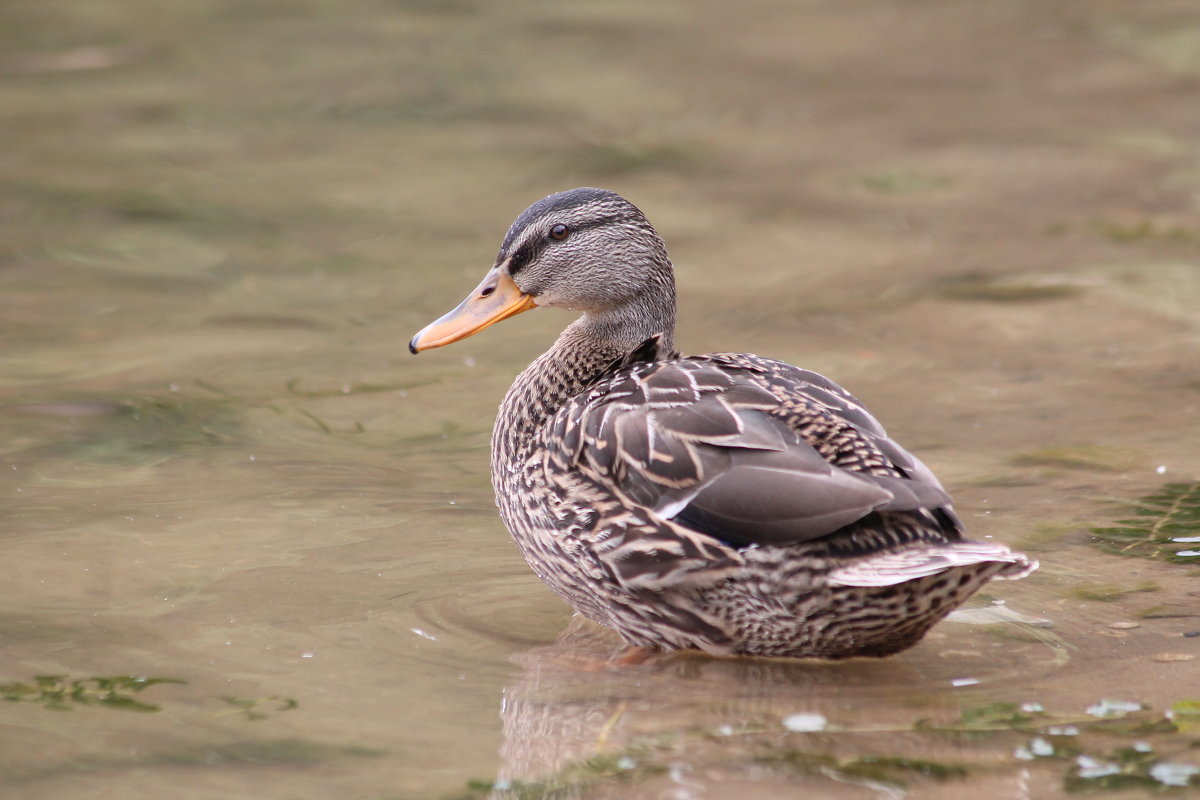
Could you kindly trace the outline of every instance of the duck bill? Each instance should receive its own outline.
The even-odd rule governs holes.
[[[411,353],[415,354],[421,351],[447,345],[468,337],[502,320],[536,307],[534,298],[520,290],[501,265],[492,269],[483,280],[457,307],[428,325],[415,335],[408,345]]]

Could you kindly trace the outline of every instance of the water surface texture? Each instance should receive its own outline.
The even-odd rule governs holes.
[[[91,798],[700,798],[1058,797],[1080,788],[1124,798],[1200,780],[1200,585],[1200,304],[1200,10],[1188,0],[686,2],[298,2],[42,0],[0,6],[0,689],[0,797]],[[1029,580],[998,584],[914,649],[890,660],[820,663],[662,655],[634,668],[604,666],[621,643],[580,621],[527,570],[495,515],[487,471],[492,414],[509,382],[571,318],[564,311],[530,313],[449,348],[411,357],[404,346],[414,331],[455,304],[489,266],[510,220],[537,197],[577,185],[605,185],[638,203],[665,236],[679,270],[682,349],[755,351],[822,372],[851,389],[946,482],[972,535],[1029,550],[1043,565]]]

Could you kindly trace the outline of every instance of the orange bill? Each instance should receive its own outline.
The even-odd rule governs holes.
[[[504,269],[503,264],[491,270],[475,290],[454,309],[428,325],[415,335],[409,344],[409,350],[413,353],[450,344],[470,336],[497,322],[536,307],[533,297],[522,292]]]

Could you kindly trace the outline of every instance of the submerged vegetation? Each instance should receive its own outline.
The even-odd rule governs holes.
[[[1003,275],[995,276],[971,272],[955,275],[937,280],[935,284],[936,291],[947,299],[999,303],[1022,303],[1061,299],[1081,294],[1081,287],[1061,277],[1052,275]]]
[[[30,682],[14,681],[0,684],[0,698],[10,702],[25,702],[39,704],[51,710],[68,711],[80,706],[97,706],[139,712],[157,712],[162,710],[160,705],[146,702],[136,696],[147,689],[162,684],[187,685],[187,681],[171,677],[99,676],[74,679],[61,675],[36,675]],[[230,707],[217,716],[240,715],[251,721],[266,719],[270,713],[292,710],[298,707],[298,701],[293,698],[276,695],[258,697],[223,696],[219,698]]]
[[[99,676],[80,679],[70,679],[66,676],[56,675],[39,675],[34,677],[32,683],[14,682],[0,684],[0,697],[7,701],[40,703],[49,709],[67,711],[76,706],[98,706],[141,712],[155,712],[161,710],[159,706],[140,700],[134,696],[157,684],[187,684],[184,680],[161,677]]]
[[[1096,545],[1110,553],[1163,560],[1173,563],[1200,566],[1200,482],[1190,483],[1168,483],[1152,494],[1140,498],[1132,504],[1132,517],[1118,520],[1111,526],[1090,528]]]
[[[298,703],[294,698],[274,695],[250,698],[227,696],[220,698],[232,707],[225,714],[239,714],[244,716],[247,720],[256,721],[267,719],[270,712],[290,711],[298,707]]]
[[[1016,466],[1091,470],[1110,472],[1117,472],[1133,469],[1141,460],[1139,454],[1123,448],[1101,445],[1064,445],[1039,448],[1019,454],[1012,459]]]
[[[1079,599],[1102,602],[1114,602],[1134,593],[1147,593],[1159,591],[1160,587],[1156,583],[1149,581],[1143,581],[1131,587],[1123,587],[1108,583],[1100,583],[1082,582],[1069,587],[1068,594]]]
[[[903,732],[884,726],[833,726],[805,733],[782,733],[788,725],[768,722],[654,737],[568,763],[551,774],[529,780],[471,780],[462,792],[445,800],[584,798],[591,792],[618,785],[629,788],[657,779],[677,781],[680,756],[687,751],[687,761],[719,768],[733,776],[740,772],[769,770],[782,776],[804,776],[807,780],[868,785],[893,793],[910,790],[912,781],[950,781],[975,779],[1027,761],[1035,769],[1056,769],[1066,791],[1102,791],[1136,788],[1161,791],[1182,787],[1200,787],[1200,766],[1196,757],[1198,741],[1192,738],[1200,731],[1200,700],[1179,700],[1165,712],[1156,712],[1133,701],[1102,699],[1078,713],[1050,713],[1038,702],[999,702],[965,708],[956,720],[941,723],[921,718],[912,725],[917,734],[985,747],[1000,747],[1005,755],[981,757],[977,762],[939,761],[888,751],[847,756],[837,740],[848,736]]]
[[[141,464],[201,447],[239,442],[243,435],[242,410],[230,399],[171,394],[164,396],[144,396],[131,399],[94,399],[29,403],[9,406],[1,410],[8,416],[20,417],[28,430],[35,424],[45,429],[47,442],[38,447],[37,454],[64,457],[95,464],[114,465]]]

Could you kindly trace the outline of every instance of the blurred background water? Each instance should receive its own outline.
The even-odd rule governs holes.
[[[1188,0],[1017,2],[480,2],[476,0],[254,1],[43,0],[0,4],[0,691],[0,796],[26,798],[787,797],[961,796],[1052,797],[1082,787],[1129,795],[1193,779],[1197,662],[1196,574],[1187,547],[1200,467],[1200,11]],[[667,240],[678,267],[682,349],[755,351],[818,370],[850,388],[944,479],[975,536],[1032,550],[1044,566],[1031,580],[1000,586],[917,648],[890,661],[817,664],[668,656],[635,669],[588,671],[618,642],[577,622],[524,566],[495,515],[486,467],[493,410],[515,373],[548,345],[570,315],[542,311],[415,360],[404,349],[410,334],[457,302],[487,268],[511,219],[537,197],[580,184],[614,188],[641,206]],[[1136,498],[1161,493],[1141,510],[1158,545],[1097,537]],[[1118,732],[1102,716],[1135,719]]]

